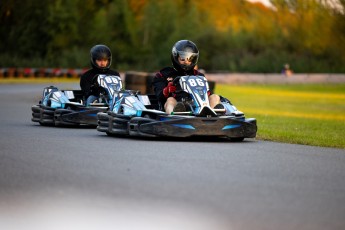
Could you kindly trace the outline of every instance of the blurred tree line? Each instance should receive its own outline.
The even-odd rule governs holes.
[[[0,4],[0,67],[48,67],[85,68],[89,66],[89,49],[96,44],[106,44],[111,48],[113,55],[113,68],[122,71],[130,70],[155,71],[166,65],[170,65],[170,54],[173,43],[181,39],[190,39],[198,45],[200,52],[199,66],[207,71],[250,72],[264,73],[279,72],[285,63],[289,63],[295,72],[314,72],[345,73],[345,18],[344,11],[332,8],[325,4],[326,0],[271,0],[275,8],[268,8],[258,3],[254,4],[243,0],[160,0],[52,0],[48,1],[36,0],[2,0]],[[340,5],[345,9],[345,0],[339,0]]]

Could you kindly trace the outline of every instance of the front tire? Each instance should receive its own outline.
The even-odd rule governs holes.
[[[51,108],[48,107],[44,108],[41,107],[40,112],[40,117],[39,121],[40,125],[45,126],[54,126],[55,124],[54,117],[54,113],[55,109]]]

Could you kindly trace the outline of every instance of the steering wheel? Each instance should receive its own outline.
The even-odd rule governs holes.
[[[173,81],[172,81],[174,86],[180,85],[178,83],[181,77],[182,76],[178,76],[174,78]]]

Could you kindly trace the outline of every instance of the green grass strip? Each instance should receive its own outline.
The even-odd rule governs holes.
[[[220,94],[230,99],[237,108],[245,113],[247,117],[255,117],[258,122],[258,139],[291,143],[309,145],[341,148],[345,148],[345,84],[332,84],[328,85],[216,85],[216,93]]]

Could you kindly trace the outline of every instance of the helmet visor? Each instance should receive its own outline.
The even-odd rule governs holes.
[[[197,63],[198,59],[198,53],[187,52],[183,51],[177,51],[179,60],[183,61],[187,61],[191,63],[191,65],[195,65]]]

